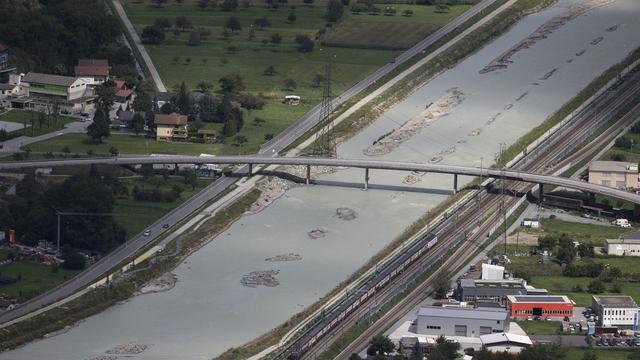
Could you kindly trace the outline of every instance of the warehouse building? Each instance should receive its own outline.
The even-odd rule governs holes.
[[[623,329],[638,330],[638,306],[631,296],[614,296],[592,295],[592,308],[598,317],[597,326],[609,328],[610,327],[615,327],[619,329]]]
[[[559,295],[507,295],[507,309],[512,317],[559,317],[572,316],[574,303],[567,296]]]
[[[527,284],[525,280],[521,279],[488,280],[470,279],[460,279],[458,282],[457,296],[459,301],[478,303],[497,303],[505,307],[507,295],[527,295]]]
[[[604,248],[605,252],[609,255],[620,256],[640,256],[640,232],[639,231],[623,234],[617,239],[606,239]]]
[[[419,309],[416,327],[416,333],[423,335],[438,335],[468,337],[477,337],[488,334],[508,331],[508,314],[504,309],[498,308],[494,309],[484,308],[485,309],[471,308],[426,306]]]

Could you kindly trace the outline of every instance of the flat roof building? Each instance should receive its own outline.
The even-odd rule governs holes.
[[[505,297],[508,295],[527,295],[526,281],[522,279],[483,280],[477,279],[460,279],[458,282],[458,300],[467,302],[480,303],[497,303],[503,306],[505,305]]]
[[[510,313],[512,317],[531,317],[535,316],[546,317],[572,317],[574,303],[567,296],[561,295],[507,295],[507,309]]]
[[[534,344],[529,337],[525,335],[520,335],[506,332],[504,333],[497,333],[479,336],[482,344],[488,351],[499,353],[507,352],[510,353],[519,353],[525,348],[532,346]]]
[[[592,297],[592,307],[598,317],[597,326],[604,327],[615,327],[621,329],[625,329],[638,330],[638,306],[631,296],[616,296],[594,295]]]
[[[472,337],[499,332],[503,332],[508,330],[508,314],[504,309],[498,308],[482,308],[448,307],[426,306],[419,309],[416,327],[416,333],[423,335],[438,335],[451,336]]]
[[[633,189],[638,188],[638,165],[634,163],[614,161],[594,161],[589,166],[589,183],[620,189]]]
[[[606,239],[604,248],[605,252],[609,255],[620,256],[640,256],[640,239]]]

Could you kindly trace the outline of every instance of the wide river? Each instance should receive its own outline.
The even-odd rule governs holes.
[[[36,341],[16,350],[0,354],[0,359],[24,359],[73,360],[92,359],[121,344],[134,343],[148,345],[145,351],[127,359],[209,359],[230,347],[240,345],[282,323],[332,289],[391,241],[406,227],[448,196],[428,189],[449,190],[452,185],[452,176],[426,174],[412,188],[424,191],[368,190],[318,186],[293,188],[263,212],[243,217],[227,230],[191,256],[174,271],[178,278],[177,285],[170,291],[138,296],[87,319],[65,333]],[[617,0],[576,17],[543,39],[513,55],[507,68],[482,74],[478,71],[555,16],[565,12],[578,1],[562,0],[553,7],[526,17],[503,35],[452,69],[441,74],[385,113],[379,120],[339,147],[339,156],[345,158],[366,158],[363,152],[376,139],[424,111],[426,106],[445,95],[448,89],[457,88],[464,98],[448,115],[437,119],[391,152],[377,158],[421,162],[438,160],[442,163],[479,166],[482,157],[485,166],[492,164],[501,143],[510,144],[540,123],[598,75],[640,45],[640,0]],[[279,270],[277,287],[245,287],[239,282],[244,275],[256,270]],[[371,183],[402,186],[406,173],[371,171]],[[364,175],[362,170],[344,170],[325,176],[321,179],[360,182]],[[302,261],[266,262],[265,258],[288,253],[301,254]],[[354,209],[358,218],[348,221],[338,218],[335,211],[339,206]],[[315,227],[327,230],[324,237],[312,239],[306,234]]]

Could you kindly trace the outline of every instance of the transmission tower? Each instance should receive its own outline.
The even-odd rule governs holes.
[[[318,124],[322,128],[316,133],[316,137],[313,148],[313,155],[320,157],[336,157],[336,148],[335,135],[333,132],[333,125],[330,117],[332,110],[331,76],[331,62],[329,61],[325,66],[325,71],[323,91],[323,97],[321,105]]]

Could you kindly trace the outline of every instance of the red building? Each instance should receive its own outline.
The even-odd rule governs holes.
[[[537,316],[544,317],[572,317],[574,302],[570,300],[567,296],[559,295],[507,295],[507,307],[511,317],[533,317]]]

